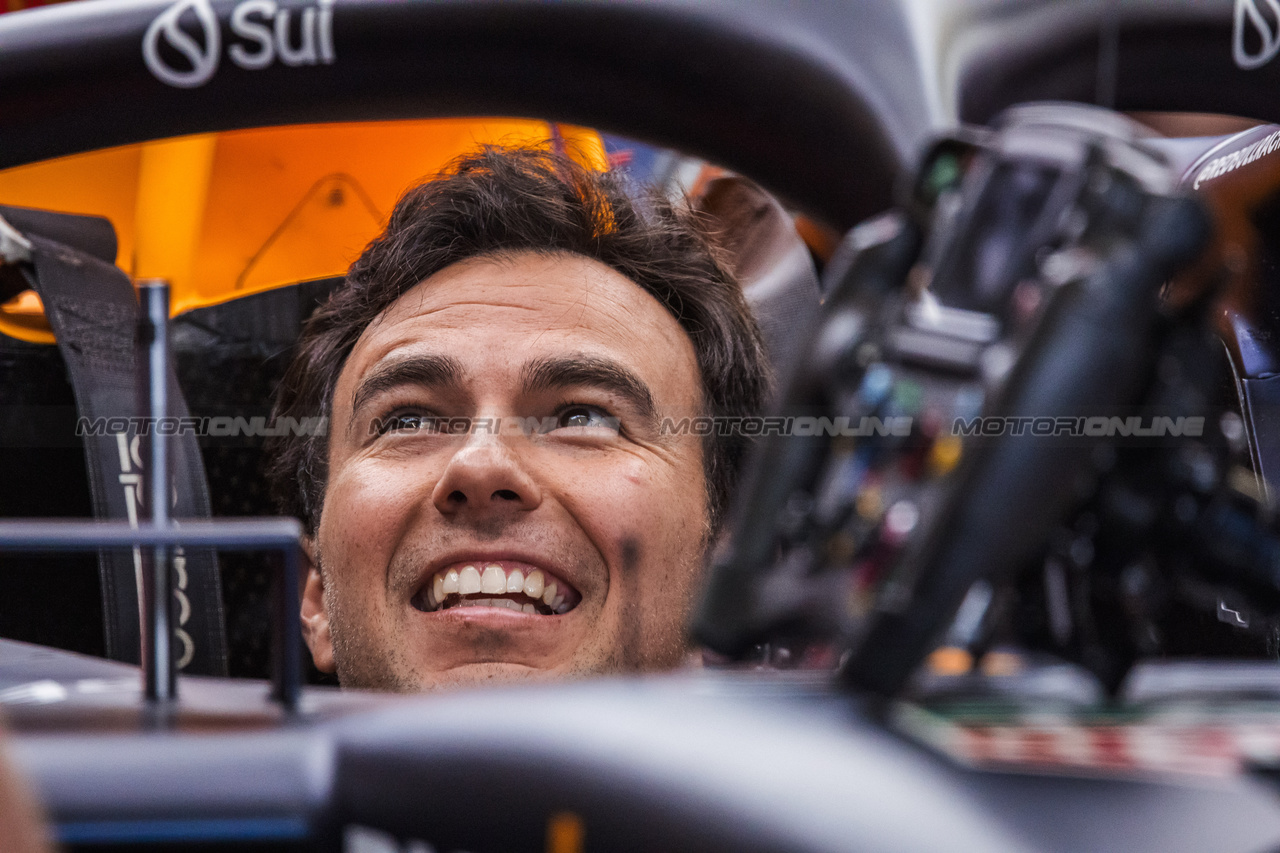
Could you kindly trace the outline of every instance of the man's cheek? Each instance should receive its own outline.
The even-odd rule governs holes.
[[[325,500],[326,514],[343,525],[344,529],[357,534],[372,524],[384,525],[406,514],[417,501],[421,500],[424,475],[418,470],[422,466],[405,463],[393,466],[378,464],[371,460],[364,460],[359,463],[350,465],[331,481]]]
[[[610,595],[617,597],[612,634],[622,666],[628,670],[638,670],[675,665],[683,656],[687,645],[686,628],[699,561],[689,547],[697,548],[697,543],[682,542],[675,546],[661,537],[646,536],[637,531],[623,535],[620,541],[621,558]]]
[[[412,503],[405,499],[404,492],[385,480],[370,482],[369,476],[347,476],[332,484],[326,495],[324,513],[321,524],[321,546],[349,572],[359,567],[367,568],[385,565],[404,518],[411,516]]]
[[[689,470],[683,466],[664,464],[659,466],[627,465],[609,485],[610,499],[614,504],[624,507],[633,524],[642,525],[651,533],[674,516],[678,516],[695,510],[701,503],[689,500],[689,492],[698,490],[690,487],[703,479],[701,470]]]

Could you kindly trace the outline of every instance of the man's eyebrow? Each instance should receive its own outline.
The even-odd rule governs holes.
[[[353,394],[352,403],[352,413],[356,412],[374,396],[380,392],[407,385],[423,387],[456,387],[461,385],[464,371],[460,362],[451,356],[425,354],[412,356],[379,365],[362,380]]]
[[[650,389],[633,371],[610,359],[584,354],[572,354],[561,356],[548,356],[535,359],[525,364],[521,372],[522,385],[526,393],[573,386],[591,386],[605,389],[629,400],[646,420],[656,419],[656,409]]]

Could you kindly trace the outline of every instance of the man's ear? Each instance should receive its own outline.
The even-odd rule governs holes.
[[[302,543],[306,561],[306,575],[301,598],[301,620],[303,637],[311,652],[315,665],[320,671],[330,673],[335,672],[335,666],[329,620],[324,601],[324,583],[315,554],[314,540],[308,537]]]

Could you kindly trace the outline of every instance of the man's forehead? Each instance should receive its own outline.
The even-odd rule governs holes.
[[[547,254],[524,252],[472,258],[454,264],[432,275],[397,299],[369,327],[362,338],[376,338],[390,333],[394,337],[394,327],[407,323],[441,331],[496,324],[495,333],[574,331],[583,337],[599,334],[626,337],[637,325],[678,337],[686,337],[673,316],[638,284],[602,263],[583,256],[566,253]]]
[[[371,371],[416,353],[451,357],[459,363],[458,379],[468,379],[479,359],[490,369],[503,369],[515,379],[531,362],[555,352],[583,353],[624,363],[639,374],[677,382],[689,379],[694,397],[701,397],[693,344],[675,318],[638,284],[598,261],[571,253],[519,253],[471,258],[441,270],[398,298],[365,330],[344,366],[340,387],[360,380]]]

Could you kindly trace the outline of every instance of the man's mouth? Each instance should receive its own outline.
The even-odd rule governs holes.
[[[580,602],[582,596],[566,582],[543,570],[524,565],[495,562],[475,562],[454,565],[435,572],[410,601],[417,610],[430,613],[460,607],[488,606],[507,609],[532,615],[552,616],[567,613]]]

